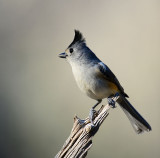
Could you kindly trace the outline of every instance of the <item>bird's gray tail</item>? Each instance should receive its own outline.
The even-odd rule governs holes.
[[[137,134],[143,133],[145,131],[150,131],[151,129],[151,127],[147,122],[136,110],[124,96],[120,95],[119,99],[117,101],[120,106],[130,121],[132,126],[133,126],[134,129]]]

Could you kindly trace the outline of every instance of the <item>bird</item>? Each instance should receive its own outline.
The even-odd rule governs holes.
[[[148,131],[147,132],[152,130],[150,125],[131,104],[128,100],[127,98],[129,97],[124,91],[124,89],[117,78],[107,65],[102,62],[91,49],[87,46],[86,41],[82,34],[79,30],[74,30],[75,32],[74,38],[70,45],[67,48],[64,53],[60,53],[58,57],[66,59],[67,61],[71,66],[74,77],[78,86],[82,92],[83,92],[89,97],[97,101],[97,102],[90,110],[89,117],[92,124],[94,127],[93,119],[94,111],[95,107],[101,103],[103,99],[107,98],[109,105],[111,105],[114,109],[115,105],[115,101],[112,98],[115,96],[119,96],[118,100],[116,101],[120,106],[128,118],[133,128],[137,134],[143,133],[144,131]]]

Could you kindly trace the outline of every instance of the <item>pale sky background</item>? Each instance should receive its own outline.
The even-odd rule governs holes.
[[[58,58],[58,54],[64,51],[73,39],[74,35],[74,29],[79,29],[83,34],[86,39],[88,45],[104,63],[106,63],[116,75],[126,92],[130,96],[130,100],[134,106],[145,118],[152,125],[153,131],[139,135],[135,133],[126,117],[119,107],[111,111],[109,116],[105,121],[99,131],[93,140],[93,146],[88,154],[88,158],[94,158],[98,157],[103,158],[109,157],[128,158],[145,158],[160,158],[160,98],[159,94],[160,84],[160,1],[156,0],[68,0],[17,0],[11,1],[0,0],[0,5],[0,158],[53,158],[60,149],[68,136],[72,127],[74,114],[76,114],[82,119],[87,117],[90,109],[96,102],[84,95],[78,88],[73,77],[69,64],[64,60]],[[103,104],[108,103],[104,99]]]

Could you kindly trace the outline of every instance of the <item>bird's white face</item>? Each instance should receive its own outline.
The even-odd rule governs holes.
[[[65,51],[67,61],[70,62],[71,62],[72,58],[74,58],[74,57],[76,53],[76,48],[70,47],[72,48],[67,48]]]
[[[67,48],[65,51],[65,52],[67,56],[66,55],[66,60],[71,64],[74,57],[72,56],[74,56],[76,52],[75,53],[75,49],[71,48]],[[74,54],[73,55],[73,53],[74,53]]]
[[[82,56],[83,52],[84,52],[83,49],[82,45],[77,43],[77,44],[72,45],[72,47],[67,48],[64,53],[59,54],[59,55],[60,58],[64,58],[72,65],[73,62],[78,62],[79,61],[81,56]]]

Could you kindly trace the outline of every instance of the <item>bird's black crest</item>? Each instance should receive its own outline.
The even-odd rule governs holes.
[[[78,42],[79,43],[85,43],[85,40],[81,32],[77,30],[75,30],[75,34],[74,38],[72,42],[68,47],[68,48],[72,46],[73,45]]]

